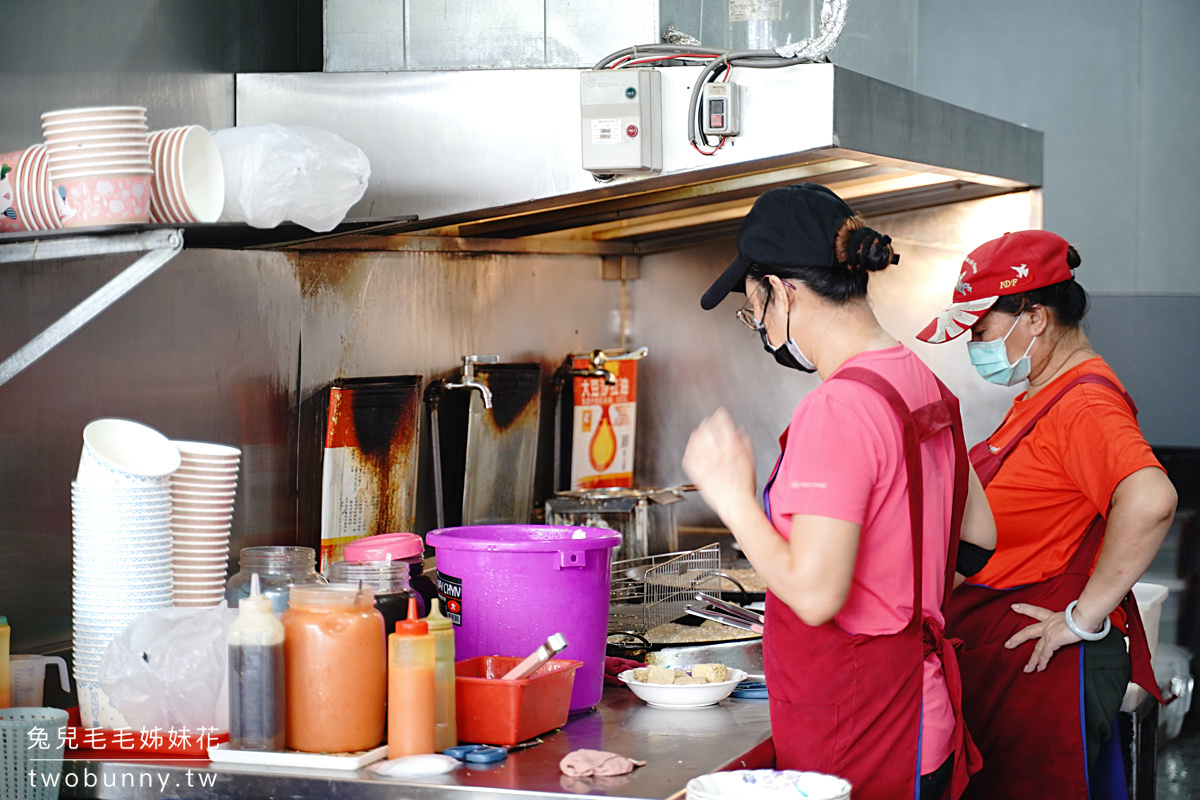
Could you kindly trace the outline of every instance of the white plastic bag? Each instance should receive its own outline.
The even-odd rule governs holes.
[[[227,669],[227,633],[237,613],[222,602],[220,606],[209,608],[169,608],[147,612],[130,623],[123,633],[108,646],[100,667],[99,684],[133,729],[196,729],[228,730]]]
[[[329,131],[313,127],[264,124],[214,131],[213,137],[222,158],[225,181],[225,203],[221,221],[240,221],[259,228],[274,228],[286,219],[318,232],[329,231],[342,221],[348,211],[365,193],[370,175],[369,161],[361,149]]]

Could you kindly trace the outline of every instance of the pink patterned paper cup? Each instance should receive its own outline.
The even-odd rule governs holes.
[[[29,230],[48,230],[62,227],[54,202],[53,190],[48,175],[48,154],[46,145],[40,144],[28,148],[18,168],[20,185],[18,191],[21,201],[18,207],[18,214],[23,217],[23,222]]]
[[[148,222],[149,215],[151,174],[120,175],[110,174],[56,180],[53,187],[57,196],[59,213],[64,227],[69,228],[116,224],[132,224]]]
[[[18,209],[22,201],[19,190],[19,166],[24,157],[25,150],[0,154],[0,232],[28,230]]]

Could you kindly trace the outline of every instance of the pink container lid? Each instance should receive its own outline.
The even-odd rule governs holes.
[[[344,561],[360,563],[401,560],[421,556],[425,550],[420,536],[412,533],[396,532],[361,538],[344,546],[343,557]]]

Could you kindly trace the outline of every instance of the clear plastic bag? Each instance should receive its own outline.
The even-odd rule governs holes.
[[[137,618],[109,646],[101,663],[99,679],[101,687],[133,729],[199,729],[228,730],[227,671],[227,633],[237,614],[223,603],[211,608],[169,608],[148,612]]]
[[[240,221],[259,228],[273,228],[288,219],[319,233],[330,230],[343,220],[347,212],[365,193],[370,175],[369,161],[361,149],[329,131],[314,127],[265,124],[216,130],[212,136],[222,158],[225,181],[225,203],[221,221]]]

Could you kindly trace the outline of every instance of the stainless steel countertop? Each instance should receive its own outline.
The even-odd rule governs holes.
[[[500,764],[462,766],[450,774],[420,779],[389,780],[367,770],[349,772],[222,765],[218,768],[206,760],[197,761],[129,759],[99,761],[69,758],[64,761],[62,797],[114,800],[146,800],[150,798],[262,800],[269,798],[312,798],[322,800],[434,800],[438,798],[490,800],[598,795],[663,800],[683,790],[691,778],[729,766],[763,767],[744,756],[770,737],[767,700],[726,700],[717,705],[699,709],[664,709],[647,706],[624,687],[607,687],[597,710],[573,717],[562,730],[542,737],[545,743],[516,753]],[[565,754],[581,748],[613,751],[647,763],[629,775],[612,778],[567,778],[557,766]]]

